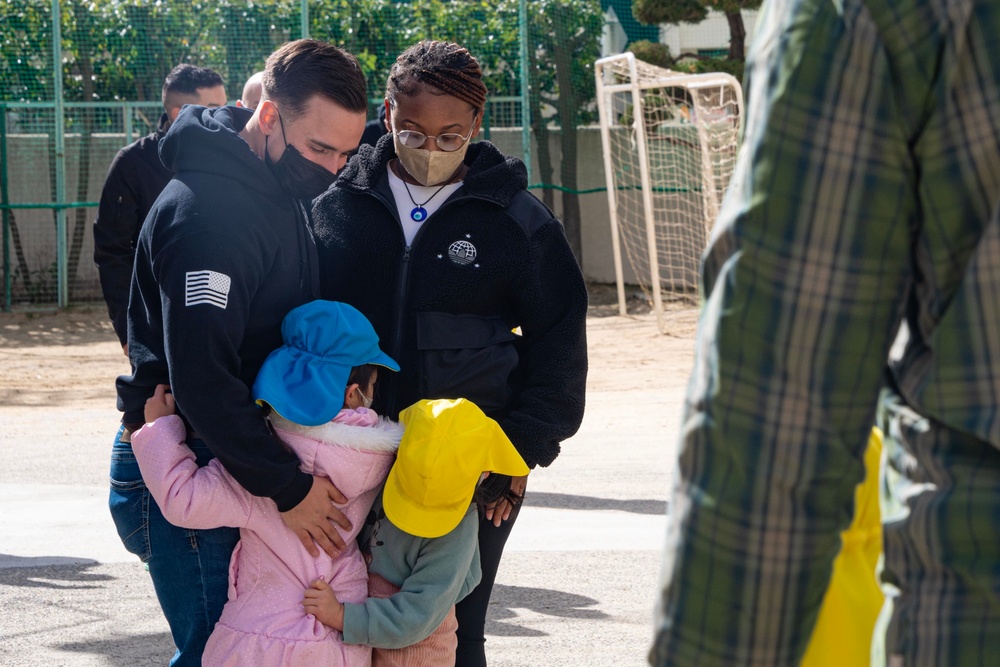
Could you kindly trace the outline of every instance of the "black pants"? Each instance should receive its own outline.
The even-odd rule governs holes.
[[[487,663],[485,655],[485,622],[490,598],[504,547],[520,509],[520,504],[514,507],[508,520],[504,521],[498,529],[492,522],[482,518],[479,529],[479,541],[482,576],[480,584],[465,598],[456,605],[456,615],[458,622],[458,643],[456,657],[456,667],[485,667]]]

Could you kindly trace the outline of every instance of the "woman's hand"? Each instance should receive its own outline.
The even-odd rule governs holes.
[[[506,496],[498,501],[492,506],[487,508],[485,513],[487,520],[491,520],[497,528],[502,522],[508,519],[515,506],[522,503],[527,481],[527,475],[511,478],[510,490]]]

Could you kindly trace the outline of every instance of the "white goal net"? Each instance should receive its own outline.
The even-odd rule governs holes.
[[[597,60],[595,70],[620,312],[625,314],[622,250],[643,292],[651,300],[662,331],[664,301],[698,302],[699,262],[734,168],[743,107],[740,83],[730,74],[683,74],[639,61],[630,52]]]

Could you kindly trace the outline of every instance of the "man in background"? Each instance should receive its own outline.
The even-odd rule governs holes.
[[[260,71],[250,76],[244,86],[241,98],[236,102],[236,106],[242,107],[251,110],[255,110],[259,104],[262,94],[262,85],[264,72]]]
[[[182,64],[174,68],[165,79],[162,89],[163,112],[156,131],[121,149],[111,163],[99,203],[98,214],[94,224],[94,258],[98,268],[101,286],[113,327],[126,354],[126,316],[136,243],[141,226],[154,201],[174,174],[161,163],[158,151],[160,141],[185,104],[195,104],[210,107],[224,106],[227,101],[222,77],[211,69]]]
[[[388,127],[386,123],[386,117],[385,104],[380,104],[378,108],[377,117],[367,122],[361,140],[361,144],[374,146],[381,137],[389,133]]]

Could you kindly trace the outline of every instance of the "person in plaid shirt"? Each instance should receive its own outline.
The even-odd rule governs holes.
[[[769,0],[760,14],[747,65],[747,126],[736,173],[704,260],[704,304],[682,429],[651,663],[655,665],[797,665],[807,646],[840,544],[838,534],[852,520],[854,487],[863,479],[863,450],[875,417],[886,435],[883,474],[884,568],[880,576],[887,599],[873,641],[873,665],[981,665],[1000,654],[1000,55],[1000,3],[983,0]]]

